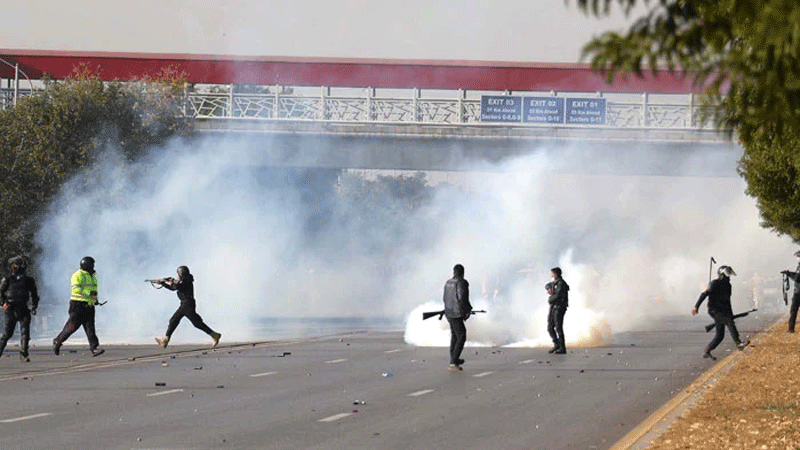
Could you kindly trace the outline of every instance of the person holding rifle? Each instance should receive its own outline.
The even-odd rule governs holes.
[[[737,275],[730,266],[723,265],[718,268],[718,278],[710,281],[709,285],[700,295],[694,307],[691,312],[694,317],[698,314],[698,309],[704,300],[708,297],[708,313],[715,321],[716,334],[712,340],[707,346],[703,355],[704,358],[716,359],[711,353],[720,343],[724,337],[726,326],[734,342],[739,350],[743,350],[746,346],[750,344],[750,341],[742,342],[735,324],[730,298],[731,298],[732,289],[729,277]]]
[[[469,300],[469,283],[464,277],[465,270],[462,264],[456,264],[453,268],[453,277],[446,281],[444,288],[443,299],[445,309],[444,314],[449,323],[451,332],[450,353],[450,360],[449,369],[458,371],[462,370],[462,365],[465,361],[460,357],[466,341],[466,332],[465,321],[468,320],[472,312],[472,307]]]
[[[53,352],[59,356],[61,346],[78,328],[83,327],[88,339],[92,356],[98,356],[104,353],[104,349],[99,348],[99,341],[95,329],[95,307],[98,303],[98,283],[95,268],[95,261],[90,255],[81,259],[78,270],[71,276],[71,294],[69,308],[69,317],[61,332],[53,341]]]
[[[782,271],[781,273],[794,281],[794,290],[791,302],[787,333],[795,333],[795,326],[798,310],[800,307],[800,250],[794,253],[798,260],[798,266],[795,272],[787,270]]]
[[[28,348],[29,348],[31,315],[36,315],[39,299],[36,285],[34,279],[26,275],[26,262],[20,255],[10,259],[11,273],[10,277],[4,277],[0,283],[0,304],[4,310],[5,320],[4,332],[0,337],[0,355],[1,357],[8,341],[12,336],[18,322],[21,336],[20,347],[20,360],[24,362],[30,362]],[[27,308],[29,300],[31,301],[31,309]]]
[[[194,279],[187,266],[179,266],[177,270],[178,279],[170,278],[155,280],[147,280],[154,284],[157,284],[173,291],[177,291],[177,295],[180,301],[180,305],[169,321],[166,333],[164,337],[156,337],[155,340],[162,348],[166,348],[170,340],[173,333],[183,317],[187,317],[195,327],[209,335],[212,339],[212,349],[217,346],[221,337],[221,334],[213,330],[207,325],[196,311],[196,302],[194,297],[193,282]]]

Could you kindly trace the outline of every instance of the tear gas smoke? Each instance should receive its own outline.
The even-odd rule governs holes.
[[[604,343],[611,334],[663,315],[687,313],[707,281],[708,256],[736,268],[741,283],[754,273],[778,273],[792,252],[790,243],[760,228],[754,201],[744,195],[740,179],[579,175],[557,171],[581,153],[539,151],[478,172],[461,172],[451,178],[473,188],[467,190],[447,183],[425,187],[413,201],[372,189],[356,176],[326,170],[270,169],[258,165],[267,150],[233,139],[207,140],[188,146],[179,140],[132,165],[109,150],[96,165],[71,181],[52,205],[36,238],[43,252],[38,261],[43,303],[51,301],[57,328],[65,318],[70,276],[83,255],[96,258],[101,300],[110,301],[98,311],[98,332],[103,342],[148,342],[162,333],[178,302],[173,292],[153,290],[143,279],[174,275],[176,266],[188,265],[194,275],[199,314],[227,340],[257,340],[277,337],[264,324],[267,319],[352,317],[368,320],[406,316],[405,341],[415,345],[448,345],[447,321],[421,321],[421,310],[441,309],[442,286],[456,263],[465,264],[474,306],[490,313],[472,318],[467,326],[470,345],[545,345],[547,304],[544,288],[551,267],[559,265],[572,289],[564,326],[570,346]],[[203,341],[208,338],[184,320],[172,342]],[[317,334],[324,331],[314,322],[311,329],[293,329],[292,335]],[[745,301],[750,298],[737,290],[734,300]]]

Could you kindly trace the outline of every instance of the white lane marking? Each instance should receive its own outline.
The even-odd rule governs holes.
[[[391,350],[385,351],[383,352],[387,354],[392,353],[400,352],[403,350],[401,349],[395,349]]]
[[[535,361],[532,359],[527,359],[529,360],[524,360],[519,362],[518,364],[529,364]]]
[[[146,396],[151,397],[159,396],[168,394],[175,393],[183,392],[185,390],[181,389],[173,389],[171,390],[163,391],[146,394]]]
[[[426,390],[422,390],[411,393],[406,396],[412,397],[415,397],[427,394],[435,391],[432,389],[424,389]]]
[[[341,413],[330,416],[329,417],[318,420],[320,422],[330,422],[338,420],[349,416],[353,414],[354,413],[350,412],[348,413]]]
[[[38,418],[48,416],[53,414],[51,413],[40,413],[36,414],[25,416],[15,418],[0,420],[0,423],[11,423],[21,421]]]
[[[347,361],[347,359],[337,359],[335,360],[325,361],[326,364],[333,364]]]
[[[487,371],[489,372],[485,372],[473,375],[473,377],[479,378],[482,377],[495,373],[492,371]]]
[[[272,371],[271,372],[267,372],[254,374],[251,374],[250,377],[261,377],[275,374],[278,372]]]

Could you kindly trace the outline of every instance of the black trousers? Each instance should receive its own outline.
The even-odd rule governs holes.
[[[175,312],[169,321],[166,336],[170,338],[183,317],[188,318],[195,327],[211,336],[216,333],[207,325],[206,325],[201,317],[196,311],[196,303],[193,301],[182,301],[179,307]]]
[[[548,332],[556,348],[560,350],[566,350],[565,345],[565,340],[563,328],[563,323],[565,314],[567,307],[556,305],[550,305],[548,317]]]
[[[715,349],[720,344],[724,337],[726,327],[727,327],[733,340],[737,345],[741,342],[740,337],[733,318],[731,314],[712,309],[708,310],[710,316],[715,320],[715,335],[711,342],[707,346],[706,351],[709,352]]]
[[[4,311],[5,319],[4,333],[0,337],[0,355],[1,357],[8,341],[12,336],[18,322],[21,336],[20,349],[20,353],[27,358],[30,335],[31,314],[26,304],[9,303],[8,309]]]
[[[87,336],[91,350],[96,350],[99,346],[99,341],[95,329],[95,306],[89,306],[87,302],[77,301],[70,301],[69,310],[69,317],[62,331],[55,339],[55,343],[60,345],[65,341],[76,331],[82,326]]]
[[[466,341],[466,328],[464,319],[458,318],[447,318],[450,325],[451,332],[450,353],[450,364],[459,364],[459,360]]]
[[[788,324],[788,331],[795,332],[795,326],[798,310],[800,307],[800,292],[796,292],[793,296],[791,301],[790,308],[790,312]]]

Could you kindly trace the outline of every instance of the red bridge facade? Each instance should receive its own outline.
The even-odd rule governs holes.
[[[106,80],[130,80],[157,75],[168,67],[184,73],[189,83],[352,87],[488,90],[493,91],[552,91],[642,93],[691,93],[697,91],[690,77],[664,71],[654,74],[648,71],[642,79],[633,75],[617,76],[613,83],[607,83],[602,75],[594,72],[585,64],[524,63],[479,61],[356,59],[267,57],[216,55],[43,51],[0,49],[0,78],[14,78],[16,64],[30,79],[39,79],[47,75],[58,80],[72,75],[76,68],[83,66]]]

